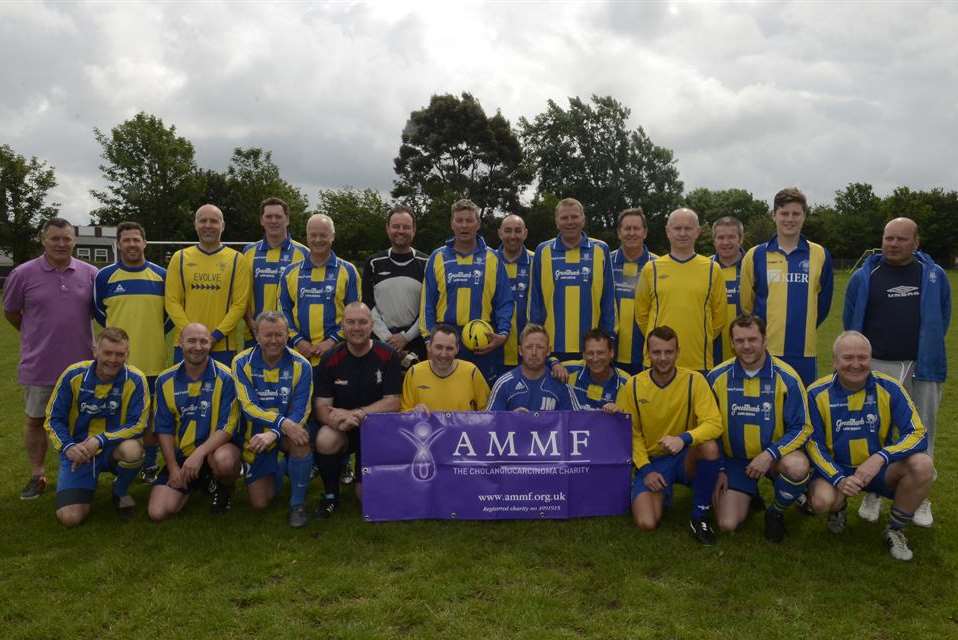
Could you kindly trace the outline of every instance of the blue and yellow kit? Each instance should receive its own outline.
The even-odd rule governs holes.
[[[854,469],[874,454],[879,454],[887,465],[927,449],[926,430],[914,405],[900,384],[894,379],[881,373],[872,371],[864,388],[850,393],[839,383],[837,374],[820,378],[808,390],[809,410],[814,433],[805,448],[817,472],[833,485],[837,485],[843,478],[854,473]]]
[[[726,295],[723,278],[718,265],[706,257],[696,254],[689,259],[680,261],[669,255],[659,257],[644,266],[635,295],[635,319],[644,336],[657,326],[669,326],[677,333],[679,346],[677,366],[704,371],[713,368],[713,342],[726,325]],[[645,364],[649,362],[646,355]]]
[[[806,394],[800,378],[792,368],[781,360],[767,354],[762,369],[750,376],[735,358],[724,362],[711,371],[707,376],[717,399],[723,422],[722,444],[725,457],[750,460],[766,450],[776,461],[802,447],[812,434],[808,413]]]
[[[454,326],[459,330],[471,320],[480,319],[490,322],[497,334],[507,336],[511,329],[515,304],[503,261],[485,242],[481,237],[477,237],[477,245],[473,253],[466,255],[458,254],[454,248],[454,240],[449,240],[441,247],[432,252],[425,267],[425,277],[421,300],[420,329],[423,336],[428,339],[437,324],[444,323]]]
[[[431,411],[483,411],[488,404],[490,389],[480,370],[472,363],[457,359],[455,368],[448,376],[440,377],[434,373],[428,361],[417,363],[406,372],[403,382],[400,411],[410,411],[420,404],[425,404]]]
[[[620,388],[627,383],[630,376],[624,371],[615,367],[611,368],[612,375],[604,382],[600,383],[593,380],[592,374],[584,360],[576,360],[561,363],[569,373],[568,384],[574,391],[581,408],[600,409],[607,403],[615,403]]]
[[[635,318],[635,293],[642,270],[646,263],[658,257],[646,248],[636,260],[628,260],[621,248],[611,252],[612,271],[615,284],[615,293],[618,315],[618,323],[615,362],[627,366],[636,373],[641,370],[644,353],[644,336]]]
[[[131,366],[124,366],[111,382],[101,382],[96,375],[96,360],[87,360],[70,365],[58,379],[47,406],[45,426],[52,444],[61,454],[61,465],[66,459],[63,454],[71,447],[95,436],[103,449],[123,441],[141,437],[146,425],[150,398],[145,378],[142,372]]]
[[[616,404],[630,415],[632,424],[632,447],[634,464],[639,471],[653,459],[670,454],[657,443],[666,435],[682,437],[687,446],[695,446],[720,437],[722,432],[722,420],[713,394],[704,376],[700,372],[678,367],[672,381],[661,387],[652,380],[650,371],[646,370],[630,378],[624,386],[620,388]]]
[[[306,246],[287,237],[279,246],[271,247],[266,239],[246,245],[243,250],[243,256],[249,266],[252,277],[252,288],[248,308],[253,320],[263,311],[279,310],[279,287],[282,273],[289,265],[308,260],[310,252]],[[244,335],[247,340],[253,339],[248,327]]]
[[[213,252],[208,254],[197,245],[177,251],[173,256],[167,270],[165,286],[165,300],[167,313],[175,325],[174,342],[178,342],[180,332],[188,323],[197,322],[204,324],[211,333],[214,341],[213,351],[235,351],[238,346],[232,334],[245,315],[251,286],[251,275],[248,264],[237,251],[223,245]]]
[[[729,328],[734,320],[742,313],[739,290],[741,265],[741,255],[733,265],[723,266],[720,262],[717,255],[713,255],[711,259],[718,265],[725,283],[726,303],[726,325],[714,341],[713,354],[713,362],[717,365],[735,356],[731,343]]]
[[[556,353],[581,353],[583,336],[597,326],[614,338],[617,326],[614,279],[608,246],[602,241],[589,238],[583,233],[577,247],[566,248],[560,237],[540,243],[536,249],[533,260],[529,306],[529,321],[544,326],[552,339],[553,349]]]
[[[496,253],[504,265],[515,304],[511,327],[506,341],[504,345],[504,365],[508,367],[517,366],[519,362],[518,345],[518,336],[526,325],[528,317],[528,300],[533,252],[523,248],[518,258],[511,262],[505,256],[504,250],[501,246]]]
[[[487,411],[512,411],[522,408],[532,411],[542,411],[581,410],[575,393],[569,386],[558,381],[547,371],[537,379],[529,379],[523,375],[521,367],[517,367],[503,374],[493,385],[490,395]]]
[[[316,343],[328,338],[338,342],[342,340],[342,319],[345,306],[360,299],[361,281],[357,268],[349,262],[341,259],[331,252],[326,264],[317,266],[309,259],[291,265],[283,272],[280,283],[279,304],[288,322],[292,346],[304,340]],[[320,359],[316,356],[311,364],[316,365]]]
[[[242,448],[245,462],[251,463],[256,456],[244,446],[252,437],[271,429],[278,437],[282,438],[281,425],[286,418],[304,427],[310,412],[313,383],[312,369],[309,360],[288,347],[275,367],[268,367],[263,358],[259,345],[239,353],[233,361],[232,373],[236,386],[236,392],[242,414],[245,419],[241,429],[237,429],[235,440]]]
[[[154,408],[154,433],[174,436],[176,453],[181,462],[188,457],[216,431],[222,430],[233,436],[238,423],[239,411],[234,382],[229,368],[210,358],[202,377],[196,380],[190,379],[182,362],[162,372],[157,378]]]
[[[155,376],[164,369],[168,359],[166,334],[174,327],[165,310],[165,285],[166,269],[148,261],[139,267],[130,267],[118,262],[108,266],[98,272],[94,285],[94,316],[101,326],[122,328],[130,337],[130,350],[128,363],[139,369],[147,376]]]
[[[769,352],[777,356],[815,358],[817,326],[824,322],[829,312],[833,290],[833,275],[830,255],[824,247],[801,237],[795,250],[786,255],[779,247],[777,236],[773,236],[769,241],[751,248],[742,259],[740,283],[740,303],[743,311],[758,316],[766,320]]]

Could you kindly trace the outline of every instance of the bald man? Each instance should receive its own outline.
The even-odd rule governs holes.
[[[917,223],[907,218],[897,218],[887,223],[883,234],[881,255],[870,256],[852,276],[847,287],[843,317],[844,329],[860,331],[869,339],[872,347],[872,368],[887,374],[900,382],[912,397],[927,432],[928,454],[933,457],[936,421],[946,375],[947,355],[945,340],[951,313],[951,296],[949,282],[944,271],[926,254],[918,250],[919,238]],[[873,522],[879,519],[881,505],[879,495],[867,494],[858,513],[863,519]],[[925,499],[915,513],[914,524],[927,527],[933,524],[930,502]]]
[[[165,309],[175,326],[173,340],[178,345],[180,333],[191,322],[201,323],[210,331],[213,342],[211,357],[229,367],[239,345],[234,334],[237,326],[244,318],[251,288],[251,272],[249,264],[238,252],[222,244],[221,237],[225,227],[222,211],[213,204],[205,204],[196,211],[194,223],[199,241],[196,245],[177,251],[173,256],[167,269],[165,284]],[[173,360],[179,363],[183,358],[181,347],[176,347]]]
[[[332,249],[335,238],[335,224],[329,216],[319,213],[311,216],[306,224],[307,242],[310,252],[308,259],[290,266],[284,270],[280,283],[279,305],[290,327],[292,346],[315,366],[323,355],[343,340],[342,331],[343,310],[346,305],[360,299],[361,279],[356,268],[352,263],[338,258]]]
[[[932,460],[925,452],[927,445],[922,421],[903,387],[894,378],[871,370],[871,347],[867,337],[856,331],[845,331],[836,338],[833,348],[834,374],[818,379],[808,390],[809,415],[814,434],[805,447],[815,471],[809,486],[809,502],[816,513],[828,513],[828,529],[836,535],[844,530],[846,522],[845,510],[847,499],[863,492],[877,493],[894,500],[888,523],[883,537],[893,558],[906,561],[913,556],[903,532],[930,489],[933,472]]]
[[[647,262],[642,270],[635,293],[635,319],[643,335],[648,335],[655,327],[668,326],[674,329],[682,346],[677,362],[678,366],[705,372],[713,367],[713,343],[727,322],[725,306],[726,300],[724,281],[719,264],[695,252],[695,243],[701,231],[697,214],[692,209],[680,208],[670,213],[665,227],[670,246],[669,254]],[[649,366],[647,353],[644,366]]]
[[[524,244],[529,232],[523,219],[515,214],[510,214],[503,218],[498,229],[498,233],[501,243],[496,252],[502,260],[515,301],[511,329],[504,346],[504,368],[503,372],[518,366],[519,362],[517,339],[527,321],[529,287],[533,252],[528,250]]]

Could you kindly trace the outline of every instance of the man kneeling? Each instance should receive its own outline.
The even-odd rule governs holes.
[[[89,515],[99,473],[110,470],[116,477],[113,486],[113,502],[120,516],[126,518],[132,517],[135,504],[127,491],[142,463],[143,447],[139,440],[145,428],[149,401],[146,379],[140,371],[125,364],[129,350],[129,338],[124,330],[117,328],[107,328],[98,335],[94,352],[94,360],[82,361],[69,366],[57,380],[47,409],[45,426],[53,446],[60,452],[60,467],[57,484],[56,515],[61,524],[70,527],[81,524]]]
[[[233,379],[229,368],[211,358],[212,338],[204,324],[192,323],[182,329],[179,340],[183,361],[161,373],[157,379],[156,388],[154,428],[166,463],[151,491],[148,510],[151,520],[161,521],[178,513],[186,504],[192,491],[215,482],[211,498],[210,513],[219,514],[229,510],[231,489],[239,474],[228,451],[220,449],[233,437],[238,421],[238,407]]]
[[[848,330],[836,338],[833,348],[835,375],[820,378],[808,390],[809,408],[814,434],[806,447],[816,472],[809,488],[809,502],[816,513],[828,512],[828,530],[839,534],[846,525],[846,499],[867,491],[893,499],[889,522],[883,534],[891,555],[896,559],[909,561],[913,556],[903,531],[912,520],[915,510],[929,494],[933,476],[933,461],[925,452],[927,445],[924,427],[914,405],[904,389],[894,378],[871,370],[871,346],[864,334]]]
[[[712,392],[704,376],[698,372],[676,366],[679,348],[677,334],[668,326],[658,326],[649,333],[645,344],[652,367],[632,377],[619,391],[617,402],[631,417],[632,424],[633,460],[637,469],[632,488],[632,515],[637,526],[646,532],[657,528],[665,508],[671,501],[673,483],[691,485],[693,493],[693,507],[689,524],[690,532],[701,544],[715,544],[715,535],[708,516],[719,469],[719,448],[715,441],[722,433],[722,421]]]

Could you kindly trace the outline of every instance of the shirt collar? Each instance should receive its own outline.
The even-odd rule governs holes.
[[[733,377],[737,379],[747,379],[750,377],[755,377],[761,379],[768,379],[772,377],[772,356],[766,350],[766,357],[765,362],[759,371],[753,376],[749,376],[741,365],[737,358],[736,359],[733,366],[732,373]]]
[[[504,263],[513,264],[513,263],[523,265],[528,264],[530,259],[530,251],[524,246],[515,260],[511,261],[506,257],[503,244],[496,250],[497,255],[501,258]]]
[[[45,254],[40,256],[40,265],[43,270],[49,272],[59,270],[49,262]],[[76,265],[77,259],[71,256],[70,260],[66,267],[64,267],[63,271],[72,271],[76,270]]]
[[[585,232],[581,232],[580,240],[578,248],[583,249],[591,249],[593,244],[591,238],[588,237]],[[562,241],[561,235],[557,235],[553,241],[553,251],[564,251],[568,249]]]
[[[484,254],[487,249],[487,245],[482,236],[477,234],[476,239],[476,247],[470,255]],[[454,246],[455,238],[451,238],[446,241],[445,245],[449,252],[453,254],[458,254]]]
[[[212,356],[209,356],[207,366],[199,380],[205,381],[209,381],[215,378],[215,365]],[[181,361],[175,374],[178,379],[184,382],[195,382],[186,373],[185,361]]]
[[[805,253],[809,253],[810,250],[808,241],[804,235],[800,233],[799,241],[794,251],[797,251]],[[784,252],[780,247],[778,242],[777,233],[771,237],[767,244],[768,249],[784,253]]]

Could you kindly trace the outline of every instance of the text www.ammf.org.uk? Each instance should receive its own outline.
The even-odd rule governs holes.
[[[531,491],[526,493],[510,494],[477,494],[478,501],[489,504],[483,504],[483,512],[489,513],[496,512],[526,512],[561,511],[562,505],[553,503],[565,502],[567,498],[565,492],[549,493],[538,493]]]

